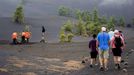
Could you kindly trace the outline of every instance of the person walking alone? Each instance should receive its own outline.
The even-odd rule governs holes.
[[[45,43],[45,33],[46,31],[44,26],[42,26],[42,39],[43,40],[39,41]]]

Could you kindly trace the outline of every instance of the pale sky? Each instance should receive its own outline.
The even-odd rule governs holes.
[[[102,2],[100,4],[101,6],[112,5],[120,6],[125,5],[132,5],[134,1],[134,0],[102,0]]]

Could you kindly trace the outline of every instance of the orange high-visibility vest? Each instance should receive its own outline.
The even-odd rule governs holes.
[[[25,32],[26,34],[26,38],[30,38],[30,32]]]
[[[17,39],[18,35],[15,31],[12,35],[12,39]]]

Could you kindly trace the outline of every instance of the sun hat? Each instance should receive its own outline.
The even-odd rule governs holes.
[[[115,30],[114,33],[119,33],[119,31],[117,30]]]

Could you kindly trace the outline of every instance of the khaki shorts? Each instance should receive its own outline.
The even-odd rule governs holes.
[[[109,50],[99,50],[99,58],[101,58],[108,59],[109,57]]]

